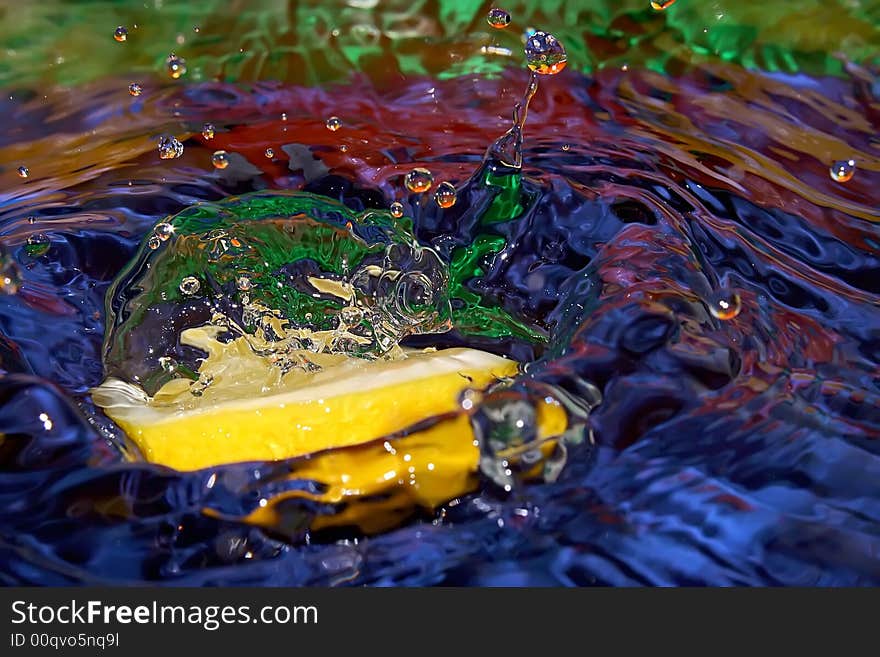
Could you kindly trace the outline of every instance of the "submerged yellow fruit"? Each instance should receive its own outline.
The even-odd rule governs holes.
[[[311,373],[297,367],[285,374],[267,359],[257,355],[242,337],[226,344],[216,340],[216,330],[208,327],[184,331],[181,341],[209,352],[200,369],[201,378],[211,382],[194,397],[191,380],[174,378],[150,398],[139,387],[112,378],[93,391],[93,398],[139,447],[147,460],[180,470],[195,470],[227,463],[305,458],[291,463],[291,476],[321,482],[324,491],[320,494],[295,491],[284,494],[284,498],[303,497],[340,506],[338,514],[317,517],[315,526],[352,524],[371,532],[392,525],[395,518],[416,506],[432,508],[473,488],[480,459],[467,411],[460,406],[461,393],[467,389],[482,390],[517,373],[517,362],[474,349],[410,351],[393,360],[365,360],[337,354],[308,355],[321,369]],[[567,427],[566,413],[554,403],[544,402],[537,410],[542,437],[560,435]],[[247,518],[251,522],[274,527],[278,522],[279,497]],[[358,500],[357,506],[343,503]]]

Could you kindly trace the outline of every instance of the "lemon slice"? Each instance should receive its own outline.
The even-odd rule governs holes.
[[[459,400],[466,389],[482,390],[517,373],[517,362],[487,352],[465,348],[401,352],[396,359],[370,361],[339,354],[307,354],[310,361],[321,368],[312,373],[296,367],[285,374],[267,358],[257,355],[243,337],[226,343],[216,340],[219,329],[204,327],[183,331],[180,341],[208,352],[199,370],[202,380],[211,381],[196,397],[191,380],[173,379],[150,398],[138,386],[111,378],[92,391],[94,401],[129,435],[147,460],[179,470],[196,470],[227,463],[277,460],[313,455],[291,468],[292,476],[314,479],[324,485],[323,494],[292,493],[332,504],[384,495],[381,501],[355,507],[344,506],[333,520],[321,519],[324,524],[355,524],[368,531],[386,528],[401,511],[415,506],[432,508],[473,488],[480,457],[468,415]],[[548,402],[537,410],[542,436],[559,435],[566,429],[567,417],[562,408]],[[258,510],[250,521],[271,526],[278,521],[272,507]]]

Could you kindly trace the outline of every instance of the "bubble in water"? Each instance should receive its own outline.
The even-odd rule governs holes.
[[[416,168],[405,175],[405,185],[412,193],[422,193],[428,190],[432,185],[434,180],[433,175],[428,169],[422,168]]]
[[[342,121],[336,116],[332,116],[327,119],[325,124],[328,130],[335,132],[342,126]]]
[[[553,35],[542,31],[537,31],[526,40],[525,52],[529,69],[541,75],[555,75],[565,68],[567,61],[567,57],[564,47]]]
[[[225,169],[229,164],[229,160],[227,152],[223,150],[218,150],[213,153],[212,158],[211,157],[213,166],[217,169]]]
[[[16,262],[9,256],[4,254],[0,256],[0,293],[10,295],[16,294],[20,288],[21,284],[21,272]]]
[[[491,8],[487,16],[487,21],[490,26],[497,29],[502,29],[508,26],[511,21],[511,16],[506,10],[499,8]]]
[[[137,83],[131,83],[128,88],[130,95],[136,97],[141,95],[143,90],[142,86]]]
[[[402,217],[404,213],[404,207],[402,203],[394,201],[390,206],[390,212],[393,217],[398,218]]]
[[[655,0],[651,0],[650,5],[654,10],[661,11],[666,9],[674,4],[676,0],[665,0],[661,1]]]
[[[854,160],[850,159],[851,160],[843,160],[834,162],[830,168],[830,177],[837,182],[848,182],[854,176],[856,164]]]
[[[127,29],[123,26],[118,26],[114,33],[114,39],[118,42],[122,42],[126,41],[128,33]]]
[[[158,144],[159,158],[165,160],[178,158],[183,154],[184,148],[182,143],[173,136],[163,136],[160,140]]]
[[[24,166],[20,166],[17,171],[19,177],[23,178],[27,178],[29,175],[29,170],[28,168]]]
[[[718,319],[725,320],[729,320],[734,318],[740,313],[742,306],[740,296],[734,291],[727,289],[723,289],[715,292],[708,298],[707,303],[709,309],[712,315]]]
[[[165,222],[161,222],[155,226],[154,230],[154,234],[162,241],[166,241],[170,238],[174,231],[173,226],[169,223]]]
[[[172,52],[166,60],[166,68],[170,77],[174,79],[178,79],[187,73],[187,71],[185,59],[179,57]]]
[[[438,206],[444,209],[452,207],[455,203],[457,199],[455,187],[451,183],[444,181],[438,185],[438,187],[434,195],[434,199]]]
[[[200,284],[199,280],[192,276],[187,276],[181,280],[179,287],[181,293],[192,296],[200,290]]]
[[[28,237],[25,248],[25,252],[32,257],[40,257],[46,254],[50,247],[50,241],[48,237],[42,234],[37,233]]]
[[[274,150],[271,148],[267,148],[264,153],[266,158],[270,159],[274,158],[275,154]]]
[[[211,123],[204,123],[202,130],[202,135],[204,139],[209,140],[213,139],[215,135],[215,126]]]

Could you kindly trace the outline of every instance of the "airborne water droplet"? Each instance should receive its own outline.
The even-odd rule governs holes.
[[[154,233],[161,241],[165,241],[170,238],[174,231],[173,226],[169,223],[165,222],[161,222],[154,227]]]
[[[715,318],[723,320],[729,320],[734,318],[740,313],[742,306],[740,296],[734,291],[727,289],[721,289],[712,294],[707,300],[707,304],[711,313]]]
[[[152,250],[157,250],[161,245],[161,240],[155,234],[150,236],[147,243],[148,247]]]
[[[455,204],[457,197],[455,187],[450,183],[445,181],[439,184],[434,196],[435,201],[439,207],[446,209],[451,207]]]
[[[404,212],[404,207],[402,203],[396,201],[391,204],[389,209],[392,216],[396,218],[402,217]]]
[[[142,86],[137,83],[131,83],[128,88],[130,95],[135,97],[140,96],[143,90]]]
[[[229,160],[227,152],[223,150],[219,150],[214,152],[212,156],[212,162],[213,166],[217,169],[225,169],[229,164]]]
[[[537,31],[526,40],[525,51],[527,63],[530,70],[542,75],[553,75],[558,73],[566,67],[567,57],[564,47],[553,35],[542,31]]]
[[[25,248],[25,252],[32,257],[40,257],[46,254],[50,247],[50,241],[48,237],[39,233],[29,235]]]
[[[126,41],[128,33],[127,29],[123,26],[118,26],[114,33],[114,39],[118,42],[122,42]]]
[[[19,177],[22,178],[27,178],[29,175],[29,170],[28,168],[24,166],[20,166],[17,171]]]
[[[854,160],[850,159],[851,160],[843,160],[834,162],[831,166],[829,171],[831,178],[837,182],[848,182],[854,176],[856,164]]]
[[[183,154],[184,150],[183,144],[173,136],[163,136],[160,140],[158,144],[159,158],[165,160],[178,158]]]
[[[196,294],[200,288],[200,284],[199,280],[192,276],[187,276],[181,280],[179,288],[182,293],[189,296]]]
[[[491,8],[487,16],[487,21],[490,26],[497,29],[502,29],[508,26],[511,21],[511,16],[506,10],[499,8]]]
[[[178,79],[187,73],[187,71],[185,59],[178,57],[175,53],[171,53],[166,60],[166,68],[170,77],[174,79]]]
[[[325,124],[328,130],[335,132],[342,126],[342,122],[337,116],[332,116],[327,119]]]
[[[274,158],[275,154],[273,149],[271,148],[267,148],[264,153],[266,158],[270,159]]]
[[[428,169],[422,168],[415,168],[405,176],[404,182],[407,189],[414,193],[422,193],[428,190],[432,185],[434,180],[433,175]]]
[[[215,126],[211,123],[204,123],[202,130],[202,135],[204,139],[209,140],[213,139],[215,135]]]

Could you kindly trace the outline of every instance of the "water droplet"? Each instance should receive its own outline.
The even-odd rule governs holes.
[[[180,290],[183,294],[191,296],[196,294],[200,288],[200,284],[199,280],[192,276],[187,276],[181,280],[179,287]]]
[[[554,75],[564,69],[567,62],[567,57],[564,47],[553,35],[542,31],[537,31],[526,40],[525,51],[528,68],[542,75]]]
[[[851,159],[849,160],[843,160],[834,162],[830,168],[830,177],[837,182],[847,182],[852,179],[855,172],[856,162]]]
[[[118,42],[122,42],[126,41],[128,33],[127,29],[123,26],[118,26],[114,33],[114,39]]]
[[[506,10],[499,8],[491,8],[487,16],[487,21],[490,26],[497,29],[502,29],[508,26],[511,21],[511,16]]]
[[[457,199],[455,187],[451,183],[444,181],[439,184],[434,196],[435,201],[439,207],[446,209],[452,207],[455,203]]]
[[[10,295],[16,294],[20,288],[21,284],[21,272],[16,262],[8,255],[3,254],[0,258],[0,293]]]
[[[193,31],[196,33],[200,33],[200,27],[198,26],[193,26]]]
[[[665,0],[661,1],[655,0],[651,0],[650,5],[654,10],[661,11],[666,9],[674,4],[676,0]]]
[[[273,149],[268,147],[265,151],[265,157],[269,159],[270,159],[274,158],[275,154]]]
[[[154,234],[162,241],[166,241],[170,238],[174,231],[173,226],[169,223],[165,222],[161,222],[155,226],[154,230]]]
[[[742,305],[740,296],[734,291],[727,289],[721,289],[712,294],[707,300],[708,307],[712,315],[718,319],[725,320],[729,320],[735,318],[741,311]]]
[[[404,212],[404,207],[402,203],[394,201],[390,206],[390,212],[393,217],[398,218],[402,217]]]
[[[166,60],[166,68],[170,77],[174,79],[178,79],[187,73],[187,69],[185,59],[179,57],[172,52]]]
[[[170,374],[175,372],[177,368],[177,362],[171,357],[167,356],[163,356],[158,359],[159,364],[163,371]]]
[[[249,291],[252,287],[252,281],[246,276],[241,276],[237,278],[236,283],[237,289],[244,292]]]
[[[159,237],[154,234],[150,236],[147,243],[148,247],[152,250],[156,250],[161,246],[161,241]]]
[[[342,126],[342,122],[339,118],[335,116],[331,116],[331,117],[327,119],[325,124],[328,130],[335,132]]]
[[[183,154],[184,148],[182,143],[173,136],[163,136],[160,140],[158,144],[159,158],[165,160],[178,158]]]
[[[433,175],[428,169],[422,168],[416,168],[405,175],[405,185],[412,193],[422,193],[428,190],[433,185]]]
[[[136,97],[141,95],[143,90],[142,86],[137,83],[131,83],[128,88],[130,95]]]
[[[36,218],[33,216],[28,216],[27,220],[30,225],[32,225],[36,223]]]
[[[225,169],[229,164],[229,160],[227,152],[223,150],[219,150],[214,152],[212,156],[212,162],[213,166],[217,169]]]
[[[281,116],[281,120],[283,121],[287,121],[288,117],[287,113],[282,113]]]
[[[568,144],[563,144],[562,149],[564,151],[569,151],[570,149],[570,145]]]
[[[46,254],[50,247],[50,241],[48,237],[42,234],[38,233],[29,236],[25,247],[25,252],[30,256],[35,258],[40,257]]]
[[[23,178],[27,178],[29,175],[29,170],[28,168],[24,166],[20,166],[17,171],[19,177]]]
[[[204,139],[209,140],[213,139],[215,135],[215,126],[211,123],[204,123],[202,130],[202,135]]]

